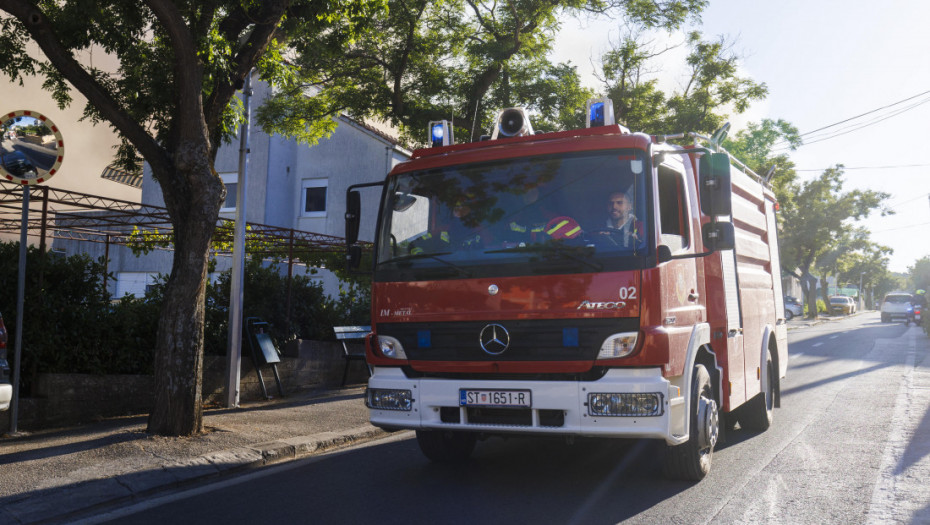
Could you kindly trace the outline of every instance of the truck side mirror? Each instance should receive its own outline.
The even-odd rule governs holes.
[[[360,194],[358,191],[348,191],[346,195],[345,230],[345,238],[347,247],[355,244],[358,239],[361,209]]]
[[[730,250],[735,248],[735,232],[733,224],[729,222],[712,222],[704,225],[702,232],[705,248],[710,251]]]
[[[701,209],[704,214],[712,217],[730,215],[732,210],[730,165],[728,153],[710,153],[702,156],[699,161],[700,179],[700,191]]]

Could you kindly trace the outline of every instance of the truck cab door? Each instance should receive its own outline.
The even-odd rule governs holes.
[[[703,262],[700,258],[689,257],[667,261],[661,267],[661,277],[663,324],[670,336],[670,365],[675,369],[684,365],[685,354],[694,324],[706,321],[703,280]],[[695,253],[695,236],[699,226],[693,177],[686,176],[684,166],[678,158],[670,157],[657,168],[656,188],[658,244],[669,248],[673,256]]]

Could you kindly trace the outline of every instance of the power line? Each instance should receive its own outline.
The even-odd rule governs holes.
[[[923,100],[904,108],[896,110],[890,114],[886,115],[865,123],[856,124],[842,128],[848,131],[833,131],[832,134],[800,145],[802,146],[807,145],[843,135],[877,123],[915,108],[930,101],[930,98]],[[930,90],[923,92],[898,101],[834,123],[799,135],[799,137],[803,137],[852,121],[867,115],[881,111],[918,98],[925,95],[930,94]],[[789,141],[783,140],[773,145],[773,152],[777,150],[785,151],[791,148]]]
[[[904,108],[900,109],[895,112],[883,117],[874,119],[865,123],[846,127],[842,129],[847,131],[837,131],[827,135],[804,143],[803,145],[808,145],[820,142],[847,134],[881,122],[888,119],[911,110],[930,101],[930,98],[927,99]]]
[[[930,225],[930,222],[921,223],[905,226],[895,228],[891,228],[883,230],[874,231],[870,231],[871,234],[881,233],[898,230],[911,228],[921,226]]]
[[[890,208],[894,206],[898,206],[912,202],[917,200],[922,199],[930,194],[922,194],[918,196],[904,201],[896,201],[892,202],[887,205]]]
[[[872,113],[886,109],[930,93],[930,90],[918,94],[887,105],[843,120],[799,135],[801,137],[839,125]]]
[[[890,169],[912,168],[923,167],[930,167],[930,164],[909,164],[906,165],[871,166],[853,167],[844,166],[842,170],[867,170]],[[796,172],[819,172],[826,171],[826,167],[821,169],[795,169]]]

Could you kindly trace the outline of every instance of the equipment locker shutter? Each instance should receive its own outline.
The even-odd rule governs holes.
[[[777,242],[777,227],[773,201],[767,200],[765,204],[767,223],[769,248],[770,250],[771,271],[773,282],[773,289],[776,306],[776,311],[779,318],[785,317],[784,310],[784,302],[781,275],[780,257]]]
[[[741,316],[738,283],[737,273],[736,271],[735,250],[725,250],[720,252],[722,263],[722,267],[726,305],[727,323],[727,328],[728,332],[737,331],[741,328]]]

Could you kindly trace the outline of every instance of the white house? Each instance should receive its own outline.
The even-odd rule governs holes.
[[[407,159],[410,154],[385,132],[341,115],[335,133],[312,146],[302,145],[277,135],[269,135],[255,125],[251,126],[246,199],[246,218],[248,222],[340,237],[344,237],[345,192],[351,184],[380,181],[394,165]],[[117,278],[108,288],[117,298],[127,294],[141,294],[158,274],[167,274],[171,267],[171,252],[158,250],[137,258],[126,246],[110,246],[108,251],[109,269]],[[236,187],[238,179],[239,139],[220,147],[214,167],[227,185],[227,198],[220,214],[221,218],[234,219],[236,210]],[[161,189],[146,165],[143,176],[141,201],[143,205],[164,206]],[[103,256],[105,248],[99,244],[56,241],[53,247],[66,253],[85,252],[94,257]],[[338,281],[332,273],[323,271],[315,277],[322,281],[326,293],[332,295],[338,292]],[[251,103],[253,112],[270,93],[270,86],[257,81]],[[374,239],[374,224],[363,224],[359,237],[365,241]],[[376,192],[363,192],[363,206],[378,207]],[[217,270],[221,271],[231,267],[230,257],[219,257]]]

